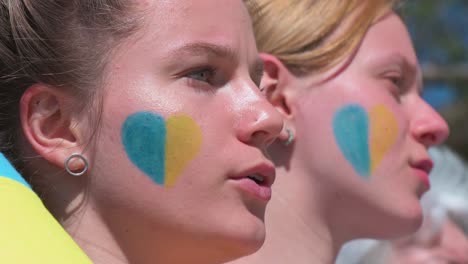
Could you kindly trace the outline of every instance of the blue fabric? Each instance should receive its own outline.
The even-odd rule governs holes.
[[[2,153],[0,153],[0,177],[5,177],[16,181],[26,186],[27,188],[32,189],[31,187],[24,179],[16,170]]]

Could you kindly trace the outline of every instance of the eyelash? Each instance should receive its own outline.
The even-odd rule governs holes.
[[[402,77],[398,76],[391,76],[387,78],[396,86],[399,87],[401,87],[402,81]]]
[[[195,69],[190,70],[190,71],[185,74],[184,73],[184,77],[188,78],[190,82],[204,83],[211,84],[213,83],[213,80],[212,80],[216,73],[216,69],[212,67],[206,66],[208,67],[202,67]],[[194,75],[201,74],[205,74],[205,73],[209,74],[204,79],[202,75],[201,78],[194,77],[196,76]]]
[[[203,66],[201,67],[197,67],[189,70],[184,73],[180,74],[181,77],[185,78],[189,86],[204,88],[210,88],[205,86],[207,85],[213,88],[213,86],[217,87],[222,85],[225,81],[225,77],[223,75],[219,75],[217,68],[210,66]],[[256,85],[258,87],[260,86],[260,82],[263,76],[263,69],[260,73],[252,74],[251,79]],[[207,76],[196,76],[200,74],[207,74]]]
[[[387,80],[391,83],[392,87],[392,88],[390,91],[397,101],[400,101],[400,97],[403,92],[403,81],[404,81],[402,76],[398,74],[392,74],[388,75],[384,78]],[[392,89],[395,88],[397,89]]]

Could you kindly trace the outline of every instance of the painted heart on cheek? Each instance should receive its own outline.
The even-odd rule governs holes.
[[[183,171],[188,162],[190,162],[198,153],[200,149],[202,140],[202,135],[200,127],[195,123],[193,119],[188,116],[181,115],[170,117],[166,122],[167,131],[166,156],[166,160],[165,164],[166,170],[166,186],[173,186],[176,182],[177,178]]]
[[[382,105],[377,105],[370,110],[369,115],[370,122],[371,126],[370,128],[371,134],[370,141],[371,163],[371,171],[375,171],[375,170],[383,159],[385,155],[397,141],[398,133],[398,122],[395,116],[386,106]]]
[[[202,138],[202,134],[200,128],[190,116],[182,115],[170,116],[166,122],[163,117],[154,113],[148,112],[138,112],[128,117],[122,127],[122,141],[127,155],[134,165],[142,171],[158,184],[170,187],[174,185],[186,166],[198,153],[201,146]]]
[[[364,108],[356,104],[351,104],[343,107],[336,112],[333,122],[334,135],[338,145],[342,153],[358,174],[366,178],[372,174],[395,143],[398,135],[398,123],[396,118],[392,112],[384,105],[378,105],[371,108],[368,114]]]
[[[357,173],[362,176],[368,177],[370,174],[370,163],[368,141],[368,122],[369,122],[367,114],[361,106],[352,104],[354,105],[348,105],[338,110],[334,117],[333,126],[335,138],[342,153],[351,164]]]

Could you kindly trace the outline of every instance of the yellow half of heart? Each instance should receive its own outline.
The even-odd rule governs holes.
[[[377,105],[372,108],[369,113],[370,133],[370,139],[371,169],[372,173],[378,166],[386,154],[392,147],[396,142],[398,135],[399,129],[398,122],[394,114],[384,105]]]
[[[196,122],[191,117],[184,115],[177,115],[171,117],[166,120],[166,125],[167,131],[165,153],[165,186],[171,187],[176,183],[177,179],[182,173],[187,164],[197,155],[200,149],[202,141],[202,133],[200,128]]]

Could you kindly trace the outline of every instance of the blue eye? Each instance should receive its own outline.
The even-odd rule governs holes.
[[[198,69],[190,72],[185,76],[187,77],[198,81],[210,83],[214,75],[214,69],[210,68],[201,68],[203,69]]]

